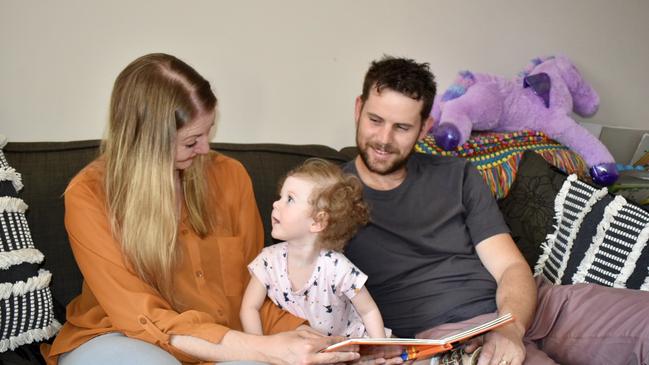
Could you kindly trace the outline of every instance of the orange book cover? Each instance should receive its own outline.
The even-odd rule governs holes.
[[[354,338],[343,341],[330,346],[322,351],[334,351],[348,346],[357,345],[362,356],[367,357],[380,357],[389,358],[397,356],[401,356],[403,360],[425,359],[454,348],[460,344],[474,337],[508,323],[514,320],[512,315],[508,313],[485,323],[469,327],[451,334],[439,339],[390,338]]]

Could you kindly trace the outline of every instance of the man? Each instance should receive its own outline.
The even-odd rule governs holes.
[[[528,265],[512,240],[493,198],[476,170],[463,159],[413,154],[414,144],[426,134],[433,122],[429,115],[436,90],[433,76],[426,65],[411,60],[386,57],[373,63],[365,76],[362,95],[357,98],[355,106],[356,136],[359,155],[345,166],[346,171],[357,174],[365,185],[364,196],[371,208],[371,223],[357,234],[347,246],[346,255],[369,276],[367,286],[380,308],[386,324],[399,337],[412,337],[419,333],[430,336],[499,314],[512,313],[516,321],[486,334],[478,365],[556,364],[545,352],[561,363],[593,363],[593,352],[600,349],[606,341],[592,341],[593,336],[599,338],[611,335],[617,338],[607,340],[612,349],[638,353],[637,358],[649,357],[648,330],[640,329],[632,331],[633,340],[625,347],[615,347],[628,332],[612,333],[601,328],[607,323],[621,323],[622,319],[597,313],[592,316],[603,319],[595,327],[583,325],[575,335],[570,333],[576,321],[562,316],[564,308],[582,307],[589,311],[601,311],[603,302],[582,300],[597,294],[605,303],[617,303],[620,290],[593,286],[555,287],[539,283],[537,313],[537,288]],[[642,297],[626,303],[643,308],[649,296],[644,292]],[[632,321],[647,321],[638,317]]]

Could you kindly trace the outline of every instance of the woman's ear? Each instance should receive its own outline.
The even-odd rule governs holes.
[[[325,211],[321,211],[317,213],[316,213],[313,219],[313,222],[310,229],[310,232],[314,233],[318,233],[324,230],[326,227],[328,223],[328,215]]]

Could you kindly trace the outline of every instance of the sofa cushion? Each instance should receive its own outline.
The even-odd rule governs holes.
[[[554,284],[592,283],[613,287],[649,290],[649,248],[647,244],[649,237],[649,212],[629,202],[624,197],[607,194],[606,188],[598,189],[578,180],[575,175],[571,175],[564,183],[555,201],[556,227],[547,237],[543,245],[544,250],[535,269],[536,275],[542,275]]]
[[[0,353],[17,349],[24,345],[50,338],[59,330],[60,324],[54,317],[52,297],[49,285],[52,273],[39,267],[43,260],[43,254],[35,247],[25,215],[28,207],[16,192],[23,187],[20,174],[10,166],[2,150],[7,141],[0,134],[0,179],[3,183],[2,190],[7,195],[0,195]]]
[[[543,157],[531,151],[527,151],[523,155],[519,164],[516,177],[507,196],[497,202],[504,218],[510,229],[512,237],[531,268],[534,266],[541,252],[540,246],[551,229],[554,212],[553,207],[555,198],[567,176],[562,172],[548,163]]]
[[[25,213],[33,241],[39,243],[39,248],[45,256],[43,268],[52,273],[51,289],[53,297],[56,318],[62,323],[65,319],[65,305],[81,291],[82,277],[71,251],[64,225],[64,210],[63,193],[69,182],[80,170],[97,156],[100,140],[60,142],[11,142],[7,144],[4,151],[7,159],[16,170],[21,172],[24,188],[21,192],[22,199],[29,203],[30,209]]]

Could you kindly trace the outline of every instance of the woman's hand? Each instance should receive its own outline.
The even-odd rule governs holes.
[[[341,337],[328,337],[318,333],[311,329],[301,329],[266,336],[253,335],[234,330],[228,331],[218,345],[197,337],[182,335],[171,335],[170,344],[189,355],[204,361],[231,361],[248,360],[283,365],[298,364],[303,365],[344,363],[360,359],[357,346],[350,346],[335,352],[321,352],[321,350],[345,339]]]
[[[331,364],[348,362],[360,359],[357,346],[350,347],[340,351],[332,352],[319,352],[323,349],[345,339],[341,337],[327,337],[320,334],[311,329],[305,329],[301,327],[295,331],[285,332],[270,336],[266,336],[264,350],[261,350],[269,357],[267,361],[274,364],[301,364],[305,365],[314,364]]]
[[[381,347],[377,347],[375,351],[371,354],[367,354],[352,362],[353,365],[392,365],[405,363],[404,362],[401,356],[402,351],[401,347],[396,346],[392,347],[387,347],[383,346]],[[327,337],[313,328],[307,325],[301,325],[296,329],[306,331],[318,337]],[[360,346],[356,345],[352,345],[344,348],[342,352],[358,352]],[[344,340],[342,337],[340,341]]]
[[[303,324],[296,328],[296,330],[301,330],[310,332],[321,337],[326,337],[326,336],[309,325]]]

